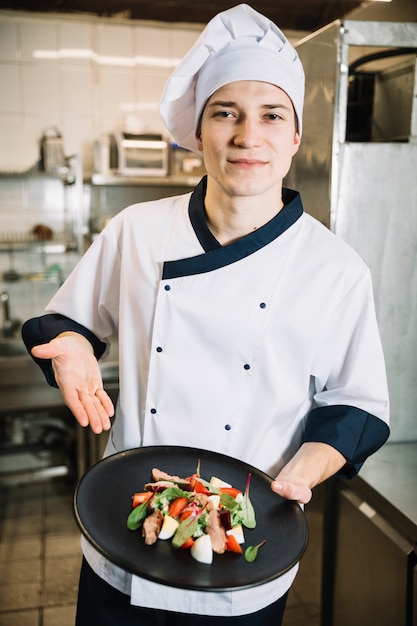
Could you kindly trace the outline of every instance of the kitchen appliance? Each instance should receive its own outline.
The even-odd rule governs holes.
[[[46,173],[54,175],[59,175],[67,173],[68,169],[64,152],[63,140],[61,132],[54,125],[45,129],[44,133],[41,139],[41,167]]]
[[[416,269],[417,213],[417,23],[344,20],[335,22],[300,41],[296,46],[306,72],[306,93],[302,142],[285,184],[300,191],[306,211],[312,214],[356,250],[369,266],[373,281],[377,316],[386,360],[392,415],[391,442],[417,440],[417,422],[415,418],[417,362],[417,276]]]
[[[167,176],[169,167],[169,146],[161,134],[135,134],[124,132],[116,132],[115,136],[118,160],[117,173],[124,176]]]

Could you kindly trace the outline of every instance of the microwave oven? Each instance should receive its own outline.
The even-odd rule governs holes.
[[[117,173],[124,176],[167,176],[169,167],[169,145],[160,134],[135,134],[123,132],[117,132],[115,135],[117,150]]]

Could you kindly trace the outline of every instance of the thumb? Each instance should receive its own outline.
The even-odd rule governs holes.
[[[282,480],[278,479],[271,482],[271,489],[276,493],[286,499],[298,501],[299,503],[306,504],[311,500],[312,496],[312,492],[310,488],[306,485],[301,483],[289,482]]]
[[[51,359],[57,357],[59,353],[58,347],[52,342],[50,342],[45,344],[41,344],[33,347],[31,351],[32,356],[42,359]]]

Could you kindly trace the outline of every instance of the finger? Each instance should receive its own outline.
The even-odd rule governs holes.
[[[299,501],[297,502],[304,504],[308,503],[311,499],[312,495],[312,491],[308,486],[301,484],[297,483],[293,483],[282,481],[275,480],[271,484],[271,489],[276,493],[289,500]]]
[[[31,349],[31,353],[34,357],[44,359],[51,359],[57,357],[59,353],[57,347],[52,343],[48,343],[46,344],[42,344],[35,346]]]
[[[96,434],[100,434],[103,429],[108,430],[111,426],[109,418],[101,407],[101,404],[95,396],[95,392],[90,392],[78,390],[72,385],[64,384],[60,388],[65,403],[71,411],[81,426],[86,427],[89,425]]]
[[[70,410],[76,419],[82,427],[88,426],[89,422],[89,417],[80,399],[76,390],[72,387],[68,387],[64,386],[60,387],[61,393],[65,404]]]
[[[109,430],[111,426],[109,416],[102,403],[97,396],[97,392],[91,393],[92,392],[79,391],[79,398],[88,416],[90,426],[94,433],[99,434],[104,430]],[[98,390],[99,394],[103,390]]]
[[[99,389],[95,392],[98,399],[99,399],[105,410],[108,417],[113,417],[114,413],[114,406],[112,401],[104,389]]]

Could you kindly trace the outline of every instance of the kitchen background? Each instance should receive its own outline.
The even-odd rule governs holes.
[[[91,187],[82,183],[90,179],[94,169],[94,144],[103,135],[117,131],[165,133],[158,111],[158,102],[166,79],[181,57],[192,44],[200,31],[200,27],[136,24],[126,22],[110,23],[101,19],[59,16],[36,16],[32,14],[0,12],[0,251],[0,274],[9,278],[7,284],[1,283],[0,288],[7,288],[10,296],[10,315],[22,319],[40,313],[61,280],[66,276],[84,248],[83,236],[89,234],[91,217],[95,209],[91,204]],[[56,176],[37,175],[41,141],[44,131],[54,135],[61,133],[64,155],[70,158],[70,183],[65,174]],[[104,210],[96,219],[95,229],[102,227],[108,212],[117,211],[137,197],[137,191],[131,200],[127,188],[98,190],[95,202]],[[45,225],[53,231],[53,240],[39,246],[31,231],[38,225]],[[163,195],[167,190],[163,187],[151,193]]]
[[[166,133],[158,113],[158,102],[167,77],[201,31],[201,25],[100,18],[91,16],[0,11],[0,336],[0,626],[67,626],[73,622],[79,561],[79,534],[72,517],[73,484],[101,455],[103,441],[75,427],[56,390],[47,387],[31,359],[12,355],[21,350],[18,323],[41,311],[105,222],[130,202],[188,191],[199,177],[199,168],[184,171],[172,157],[168,177],[134,179],[103,173],[94,148],[117,129],[137,133]],[[416,284],[415,260],[417,247],[417,106],[415,54],[395,68],[396,75],[406,78],[394,95],[401,95],[401,107],[390,104],[387,117],[406,120],[405,136],[346,142],[339,132],[343,122],[342,92],[338,64],[344,41],[329,27],[310,39],[308,32],[285,32],[296,43],[308,70],[308,92],[322,100],[306,102],[307,129],[294,168],[294,186],[304,186],[311,207],[320,198],[320,219],[358,249],[371,268],[375,283],[377,308],[387,360],[393,406],[392,442],[367,463],[358,480],[317,490],[309,511],[310,541],[298,581],[292,592],[286,626],[369,626],[372,622],[385,626],[417,626],[417,504],[415,500],[417,419]],[[370,3],[349,18],[417,22],[416,0],[394,0],[390,3]],[[354,57],[369,53],[381,35],[378,28],[359,32]],[[46,134],[57,151],[58,166],[45,172],[40,161],[42,137]],[[108,392],[117,397],[117,354],[112,352],[102,370]],[[401,45],[414,31],[393,34],[382,28],[383,44]],[[320,63],[310,64],[312,47],[322,55]],[[386,84],[396,84],[388,67]]]
[[[171,149],[169,176],[138,179],[108,176],[101,162],[106,139],[117,131],[160,134],[171,144],[158,113],[158,104],[166,79],[201,31],[200,24],[174,24],[80,16],[1,11],[0,16],[0,284],[4,317],[9,316],[9,325],[41,313],[43,308],[95,235],[114,214],[130,203],[190,191],[202,169],[181,170],[182,150]],[[375,277],[377,306],[392,384],[391,393],[399,409],[392,436],[395,440],[416,439],[417,423],[409,409],[417,403],[417,388],[414,383],[417,366],[413,351],[414,327],[409,318],[410,290],[405,286],[397,299],[398,277],[407,275],[413,286],[415,189],[412,177],[416,151],[406,152],[415,141],[415,57],[409,60],[405,71],[399,64],[393,68],[404,75],[400,86],[391,79],[394,89],[391,96],[399,99],[401,115],[391,116],[391,107],[384,106],[383,119],[404,121],[401,137],[387,133],[384,140],[392,142],[393,152],[385,155],[386,175],[374,165],[375,186],[371,191],[366,183],[370,174],[364,166],[365,180],[355,188],[368,190],[362,195],[367,208],[371,195],[379,190],[377,214],[384,215],[384,222],[366,208],[371,234],[360,237],[357,216],[349,215],[349,228],[343,227],[345,214],[335,212],[348,197],[359,172],[350,171],[340,183],[347,191],[328,205],[326,199],[340,169],[333,154],[322,152],[336,141],[345,142],[333,133],[333,119],[343,119],[336,109],[340,80],[332,68],[337,66],[337,40],[332,33],[326,47],[331,56],[323,55],[319,65],[309,63],[310,55],[306,54],[307,75],[306,128],[300,153],[295,160],[293,187],[301,189],[307,209],[347,240],[363,255]],[[417,5],[407,0],[395,0],[391,3],[373,2],[349,15],[353,20],[375,20],[382,13],[384,20],[416,20]],[[380,276],[381,250],[372,239],[386,242],[384,254],[398,245],[402,248],[401,263],[393,277]],[[51,173],[39,171],[42,139],[45,135],[64,161]],[[402,196],[406,187],[408,194],[400,203],[393,244],[387,240],[392,212],[386,202],[391,193]],[[372,34],[378,44],[400,45],[408,37],[400,33],[395,41],[389,30],[379,35]],[[354,45],[364,54],[375,50],[375,41],[367,47],[367,30]],[[391,170],[404,143],[405,170]],[[308,40],[308,32],[287,32],[293,43]],[[317,97],[317,81],[322,82],[324,97],[319,106],[310,102]],[[364,154],[366,164],[379,164],[380,156]],[[392,256],[386,262],[398,264],[400,258]],[[396,316],[386,315],[387,308],[396,311]],[[331,83],[324,70],[330,66]],[[379,231],[374,229],[373,219],[379,222]],[[378,103],[387,101],[383,91]],[[298,48],[311,50],[309,43]],[[348,232],[354,222],[355,234]],[[381,128],[381,118],[373,128]],[[373,258],[369,250],[379,250]],[[381,144],[385,135],[375,138]],[[389,305],[379,303],[382,296]]]

